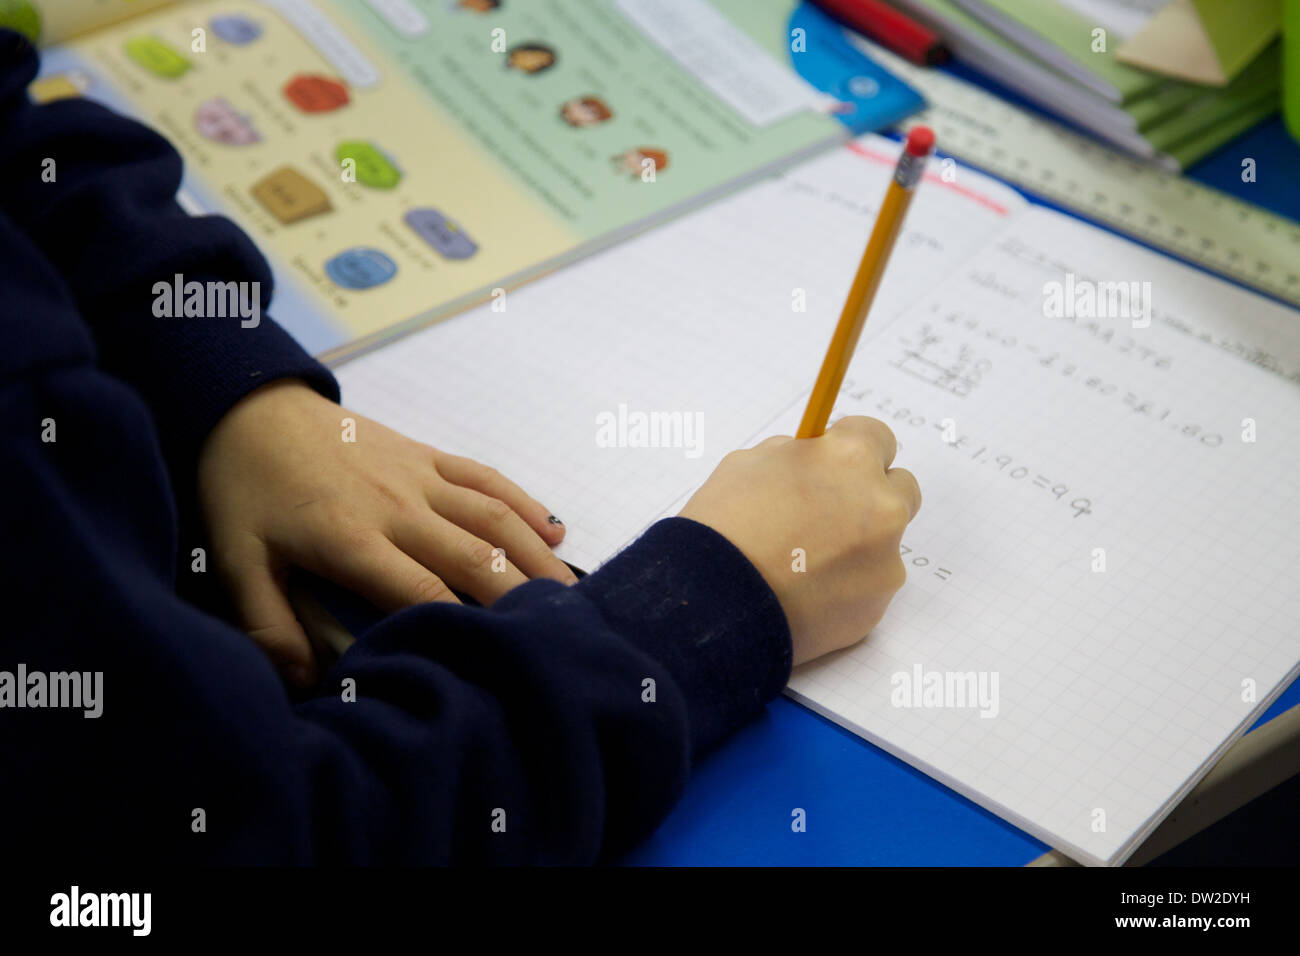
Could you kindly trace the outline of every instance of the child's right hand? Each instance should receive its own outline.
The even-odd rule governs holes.
[[[769,438],[755,447],[728,455],[682,510],[681,516],[706,524],[724,535],[754,564],[779,599],[792,633],[794,665],[858,642],[880,619],[907,575],[900,554],[901,533],[920,508],[921,496],[915,477],[903,468],[891,468],[897,442],[891,430],[880,420],[857,416],[841,419],[820,438],[798,440],[784,436]],[[798,570],[795,548],[804,551],[807,571]]]

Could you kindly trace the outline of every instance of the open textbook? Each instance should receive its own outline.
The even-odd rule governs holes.
[[[920,187],[837,405],[837,414],[869,414],[889,423],[901,442],[897,462],[917,474],[926,502],[902,540],[909,581],[864,643],[796,670],[788,693],[1084,863],[1121,863],[1297,673],[1300,656],[1300,483],[1300,325],[1294,311],[1059,213],[1031,206],[1004,185],[964,169],[947,178],[940,167]],[[565,559],[593,569],[659,517],[675,513],[726,452],[795,429],[897,155],[897,144],[871,135],[464,314],[356,358],[338,368],[347,405],[435,446],[497,465],[566,520]],[[790,542],[796,548],[816,563],[816,542]]]
[[[849,138],[851,131],[884,128],[921,107],[921,97],[854,49],[831,20],[790,0],[535,0],[499,3],[488,0],[16,0],[0,9],[0,21],[38,32],[45,45],[42,75],[31,91],[39,100],[84,94],[147,121],[171,140],[186,159],[183,197],[192,211],[228,214],[254,237],[271,262],[276,281],[275,318],[313,352],[338,354],[452,312],[639,229],[756,175]]]

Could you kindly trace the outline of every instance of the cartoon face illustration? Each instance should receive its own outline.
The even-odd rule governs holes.
[[[501,5],[501,0],[457,0],[456,7],[460,9],[478,13],[487,13],[499,9]]]
[[[532,43],[515,45],[507,52],[506,61],[507,68],[516,69],[526,74],[536,74],[550,68],[556,63],[557,55],[551,48],[540,44]]]
[[[574,127],[581,127],[595,125],[606,121],[612,118],[613,114],[609,107],[598,97],[587,96],[570,100],[561,105],[560,112],[562,118],[570,125]]]
[[[635,177],[640,177],[645,168],[649,168],[645,164],[648,159],[656,173],[666,169],[668,164],[668,155],[666,151],[647,147],[635,147],[613,157],[612,160],[616,171],[626,172]]]

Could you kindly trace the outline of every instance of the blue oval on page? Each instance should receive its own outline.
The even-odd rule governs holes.
[[[330,279],[343,288],[358,290],[373,288],[391,280],[397,271],[397,265],[391,258],[380,250],[364,247],[356,247],[344,251],[326,262],[325,270]]]
[[[469,258],[477,252],[478,246],[458,225],[432,206],[410,210],[403,217],[405,223],[439,253],[445,258],[459,260]]]
[[[258,23],[244,16],[231,14],[213,17],[210,22],[210,27],[217,36],[226,42],[236,45],[245,45],[254,41],[261,36],[262,28]]]

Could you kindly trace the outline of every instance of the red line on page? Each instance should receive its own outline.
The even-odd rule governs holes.
[[[925,172],[924,181],[936,183],[940,186],[972,200],[1002,216],[1009,214],[1009,209],[991,198],[975,190],[947,180],[932,172]],[[851,141],[846,144],[849,149],[860,156],[891,167],[897,164],[897,157],[883,154],[870,149],[855,141]]]

